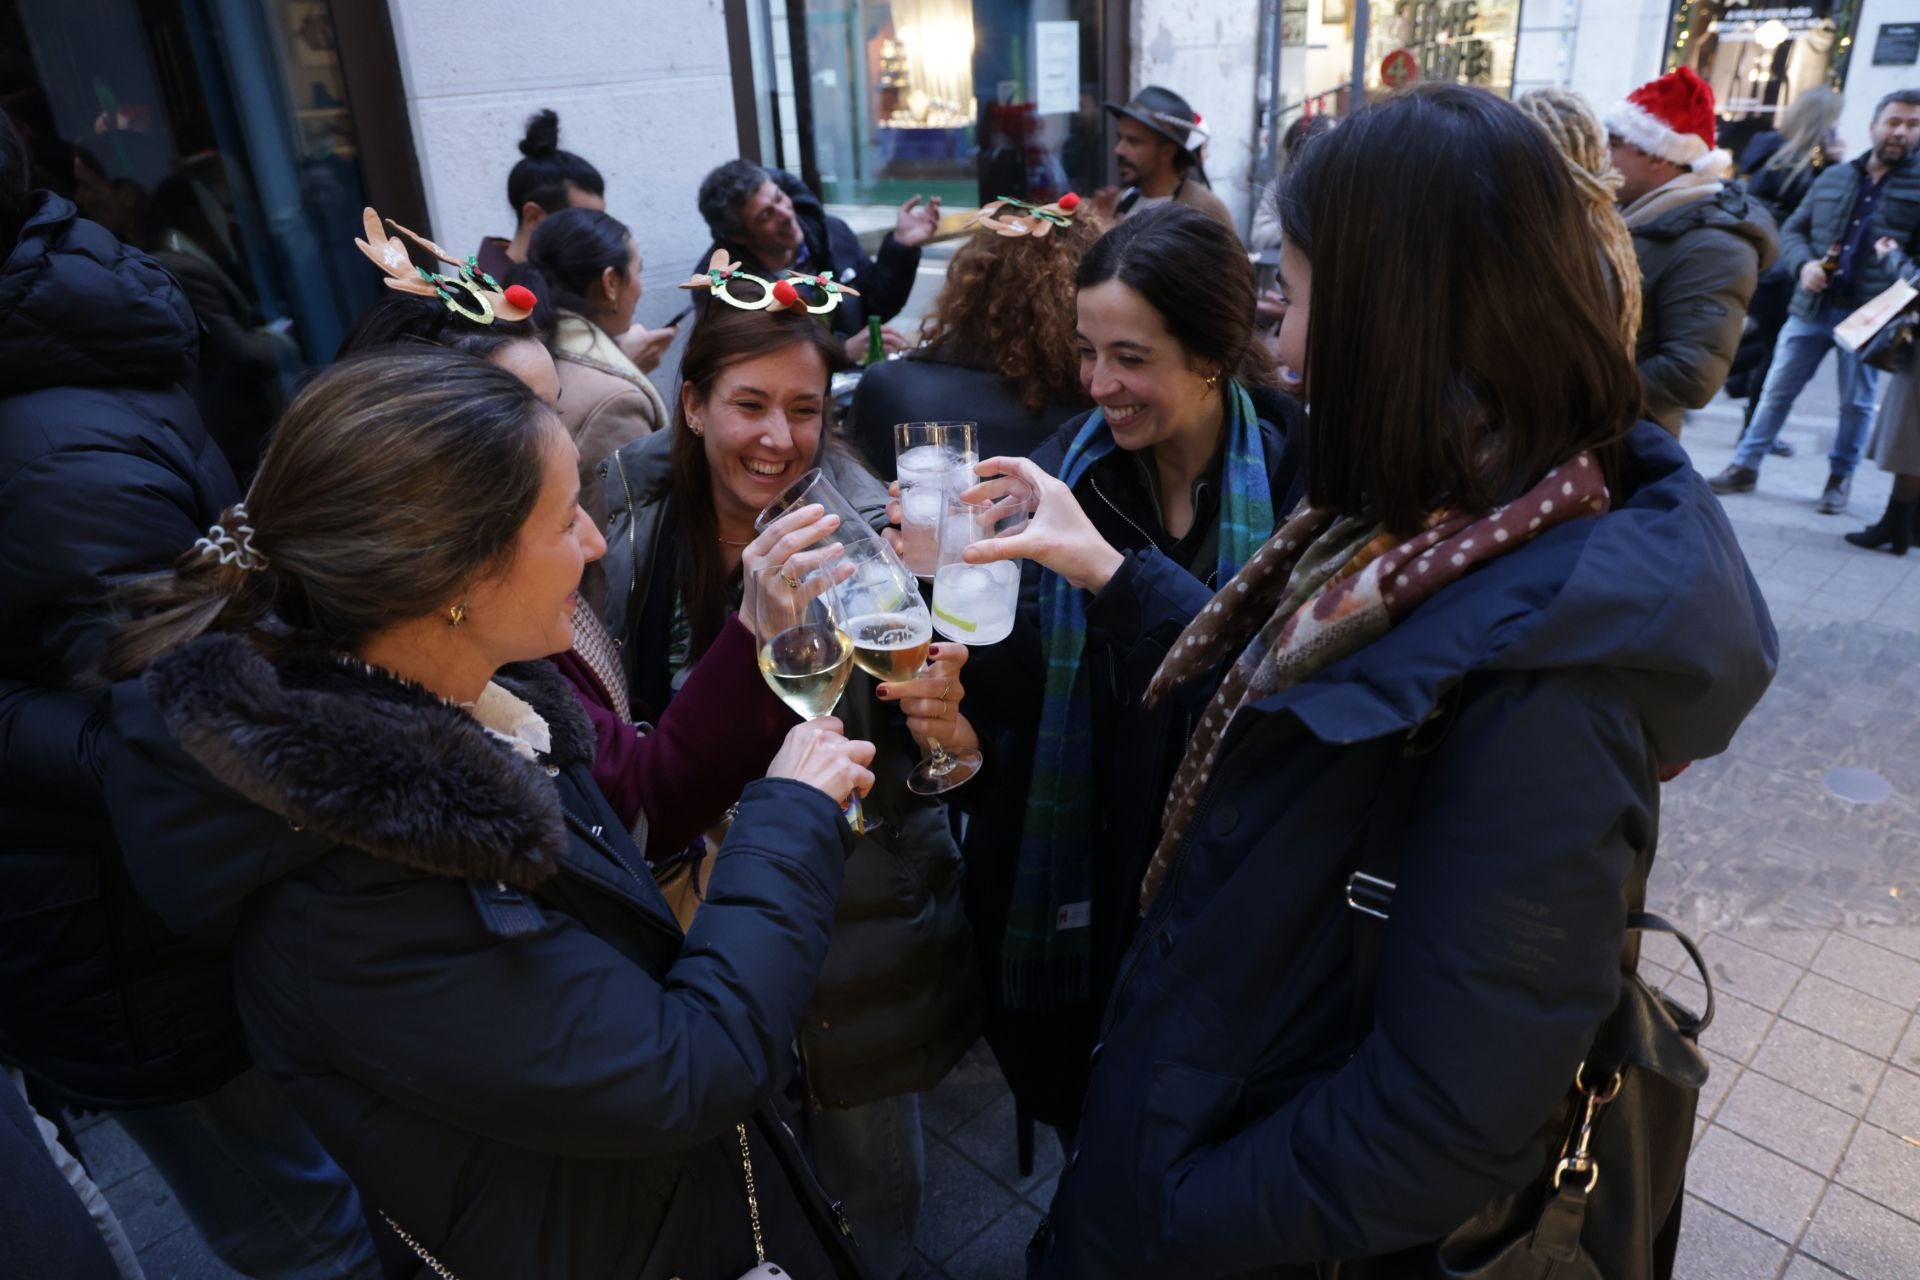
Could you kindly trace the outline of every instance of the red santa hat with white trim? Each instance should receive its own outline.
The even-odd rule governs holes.
[[[1648,154],[1700,173],[1731,174],[1732,154],[1716,148],[1715,98],[1711,87],[1690,68],[1681,67],[1640,86],[1606,115],[1605,125],[1610,132]]]

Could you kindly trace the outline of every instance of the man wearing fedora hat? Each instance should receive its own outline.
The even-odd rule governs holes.
[[[1200,116],[1182,96],[1160,86],[1147,86],[1125,104],[1107,103],[1104,109],[1117,120],[1118,141],[1113,152],[1123,190],[1114,198],[1113,215],[1120,220],[1135,211],[1170,202],[1185,204],[1211,216],[1237,234],[1232,214],[1209,186],[1199,154],[1210,137]]]

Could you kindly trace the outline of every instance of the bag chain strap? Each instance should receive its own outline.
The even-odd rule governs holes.
[[[748,1140],[746,1123],[742,1122],[736,1125],[740,1145],[745,1179],[745,1187],[757,1264],[764,1264],[766,1260],[760,1215]]]
[[[747,1202],[757,1264],[764,1264],[766,1260],[761,1220],[746,1124],[742,1122],[736,1125],[742,1159]],[[458,1280],[457,1275],[439,1260],[383,1210],[379,1216],[401,1241],[441,1280]]]

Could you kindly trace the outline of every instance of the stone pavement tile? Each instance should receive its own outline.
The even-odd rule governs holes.
[[[1883,1059],[1892,1052],[1909,1020],[1910,1012],[1815,973],[1809,973],[1801,982],[1780,1015]]]
[[[1703,1048],[1701,1052],[1709,1067],[1709,1079],[1702,1085],[1697,1102],[1697,1113],[1701,1118],[1710,1118],[1744,1070],[1740,1064],[1721,1056],[1710,1049]]]
[[[1001,1217],[947,1261],[944,1270],[954,1280],[1004,1280],[1025,1275],[1025,1250],[1035,1231],[1042,1215],[1032,1208],[1017,1206]]]
[[[1688,1191],[1715,1206],[1775,1236],[1789,1240],[1797,1238],[1818,1199],[1825,1180],[1815,1174],[1717,1125],[1712,1125],[1688,1161]]]
[[[1780,1280],[1848,1280],[1844,1276],[1803,1254],[1796,1254]]]
[[[1915,1072],[1920,1072],[1920,1016],[1913,1021],[1894,1055],[1895,1064]]]
[[[922,1098],[923,1121],[927,1130],[946,1138],[971,1121],[998,1099],[1007,1096],[1007,1085],[997,1064],[983,1039],[968,1052],[941,1083]]]
[[[1748,946],[1725,934],[1716,933],[1708,937],[1701,949],[1709,967],[1716,989],[1746,1000],[1770,1011],[1779,1011],[1803,972],[1799,967]]]
[[[1860,925],[1844,930],[1850,935],[1920,962],[1920,927],[1903,927]],[[1920,859],[1920,839],[1906,851]]]
[[[197,1232],[189,1226],[139,1252],[139,1260],[147,1280],[240,1280],[239,1275],[224,1265],[211,1251]]]
[[[1803,968],[1810,963],[1831,930],[1819,928],[1735,927],[1716,931],[1733,940]]]
[[[940,1139],[927,1141],[926,1194],[915,1242],[917,1248],[931,1260],[944,1264],[945,1260],[1016,1204],[1013,1194],[983,1172],[956,1149]]]
[[[950,1137],[950,1141],[990,1175],[1024,1195],[1039,1187],[1051,1184],[1063,1163],[1064,1155],[1054,1129],[1037,1124],[1034,1145],[1034,1173],[1023,1179],[1019,1173],[1014,1101],[1010,1095],[1006,1095]]]
[[[1801,1251],[1857,1280],[1911,1280],[1920,1274],[1920,1223],[1899,1215],[1838,1185],[1828,1189],[1805,1236],[1800,1241]]]
[[[1750,1068],[1856,1116],[1864,1114],[1883,1068],[1882,1062],[1856,1049],[1790,1022],[1780,1020],[1770,1029]]]
[[[1741,1075],[1715,1114],[1712,1122],[1815,1171],[1830,1174],[1846,1149],[1856,1122],[1855,1117],[1752,1071]]]
[[[171,1235],[185,1224],[184,1212],[157,1171],[149,1167],[123,1180],[110,1190],[107,1197],[135,1249],[139,1250]]]
[[[1674,1274],[1689,1280],[1752,1280],[1756,1277],[1773,1277],[1787,1253],[1788,1246],[1690,1194],[1683,1210]]]
[[[104,1190],[148,1167],[149,1162],[145,1152],[133,1141],[119,1125],[109,1119],[82,1130],[77,1128],[75,1135],[81,1148],[80,1155],[96,1185]]]
[[[1871,1125],[1863,1125],[1857,1131],[1836,1175],[1837,1182],[1907,1216],[1920,1216],[1920,1146]]]
[[[1920,962],[1845,934],[1830,936],[1812,965],[1813,971],[1910,1010],[1920,1001]]]
[[[1898,1065],[1889,1067],[1866,1117],[1869,1123],[1899,1135],[1920,1140],[1920,1075],[1903,1070]]]

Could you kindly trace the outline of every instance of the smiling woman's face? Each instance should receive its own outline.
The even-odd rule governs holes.
[[[1116,278],[1077,292],[1077,334],[1082,385],[1102,410],[1118,446],[1132,453],[1206,427],[1209,376],[1219,371],[1198,367],[1180,341],[1168,330],[1162,316],[1139,292]]]
[[[762,509],[816,462],[830,374],[820,353],[811,343],[797,343],[775,352],[732,365],[720,373],[703,403],[692,388],[685,390],[688,423],[701,433],[711,475],[713,502],[722,521],[737,527],[749,525]]]

